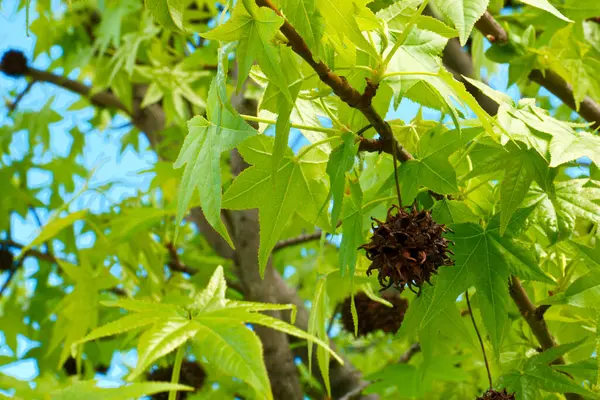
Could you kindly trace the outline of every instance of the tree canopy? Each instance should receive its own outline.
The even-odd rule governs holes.
[[[600,347],[600,79],[600,3],[594,0],[103,0],[75,1],[2,1],[3,12],[26,17],[21,31],[10,32],[0,63],[7,109],[0,122],[0,338],[0,395],[22,399],[270,399],[600,399],[598,352]],[[151,160],[137,175],[150,183],[112,197],[120,182],[118,166],[98,181],[98,171],[83,160],[92,149],[114,161],[133,153]],[[19,376],[19,364],[27,360],[36,366],[33,377]],[[35,37],[33,49],[23,51],[15,38]],[[119,145],[104,147],[91,134]]]

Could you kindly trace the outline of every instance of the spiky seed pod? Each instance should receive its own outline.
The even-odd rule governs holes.
[[[372,218],[379,226],[372,226],[373,234],[370,242],[361,246],[366,252],[367,259],[373,261],[367,271],[369,276],[374,270],[378,270],[378,280],[383,289],[394,287],[401,291],[407,286],[414,291],[413,287],[421,287],[424,282],[430,283],[431,276],[436,273],[438,267],[454,265],[449,255],[454,253],[448,248],[449,241],[441,235],[450,229],[433,221],[430,211],[417,211],[415,207],[409,212],[394,205],[388,211],[387,218],[385,222]]]
[[[4,54],[0,63],[0,68],[6,75],[16,77],[21,76],[27,72],[27,60],[23,53],[23,52],[15,50],[7,50]]]
[[[408,301],[395,294],[386,294],[381,297],[393,304],[394,308],[390,308],[369,298],[365,293],[361,292],[354,296],[358,319],[358,336],[363,336],[375,331],[380,330],[389,333],[396,333],[399,329],[401,325],[406,311],[408,307]],[[347,297],[342,306],[342,322],[345,329],[349,332],[354,332],[354,324],[351,311],[351,297]]]
[[[13,268],[14,258],[13,254],[8,250],[3,248],[0,248],[0,271],[7,271],[12,269]]]
[[[194,392],[177,392],[177,400],[185,400],[189,393],[193,393],[201,388],[206,378],[206,374],[203,368],[197,363],[192,361],[184,360],[181,367],[179,381],[180,384],[187,385],[195,388]],[[166,367],[162,367],[155,370],[147,375],[147,381],[153,381],[170,382],[171,380],[173,370],[173,366]],[[168,400],[168,392],[163,392],[152,395],[151,398],[155,400]]]
[[[475,400],[515,400],[515,393],[509,394],[506,389],[501,390],[503,391],[498,391],[491,389],[484,393],[482,397],[479,397]]]

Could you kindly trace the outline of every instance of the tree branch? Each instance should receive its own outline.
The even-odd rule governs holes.
[[[23,98],[31,89],[36,82],[35,80],[31,80],[33,81],[29,82],[24,90],[18,94],[14,101],[8,105],[8,114],[12,113],[18,106],[18,105]]]
[[[30,77],[35,81],[51,83],[73,92],[81,95],[87,98],[96,106],[106,108],[112,108],[120,110],[131,116],[131,114],[124,104],[113,94],[107,91],[104,91],[91,95],[92,88],[78,81],[73,80],[50,72],[28,67],[24,75]]]
[[[542,307],[536,308],[530,299],[520,281],[516,276],[510,278],[509,290],[512,298],[516,304],[521,314],[529,326],[534,335],[540,344],[543,350],[546,350],[556,346],[557,344],[550,331],[544,319],[544,314],[548,307]],[[583,400],[582,396],[572,393],[565,393],[567,400]],[[565,364],[565,360],[562,356],[554,361],[554,364]]]
[[[313,233],[300,235],[299,236],[286,239],[277,242],[273,250],[274,251],[280,250],[287,247],[293,246],[320,239],[322,232],[318,231]]]
[[[371,101],[377,86],[367,79],[367,87],[364,94],[360,93],[348,83],[345,78],[336,74],[322,61],[316,61],[311,51],[306,43],[296,30],[287,20],[275,5],[269,0],[256,0],[256,4],[262,7],[266,7],[271,9],[280,16],[284,18],[284,22],[280,29],[283,34],[288,40],[292,50],[306,61],[318,75],[322,82],[328,85],[339,98],[351,107],[360,111],[380,135],[379,141],[381,150],[372,150],[369,148],[362,148],[366,151],[382,151],[392,154],[395,145],[396,147],[396,154],[401,161],[406,161],[414,158],[395,139],[390,126],[377,112],[372,105]]]
[[[558,74],[549,69],[544,70],[546,71],[534,70],[529,74],[529,78],[545,88],[563,101],[568,106],[578,113],[587,121],[592,123],[592,128],[596,129],[600,128],[600,105],[587,95],[579,105],[579,110],[576,106],[572,86],[567,82]],[[488,38],[494,38],[493,41],[498,44],[502,44],[507,43],[509,39],[507,33],[501,25],[494,19],[492,15],[486,12],[475,26]]]

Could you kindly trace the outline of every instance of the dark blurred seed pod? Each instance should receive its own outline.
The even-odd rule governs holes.
[[[14,258],[13,254],[8,250],[3,248],[0,248],[0,271],[7,271],[12,269],[13,268]]]
[[[408,301],[402,298],[397,294],[386,294],[381,297],[393,304],[393,309],[385,305],[370,299],[364,292],[356,294],[354,298],[358,319],[358,336],[363,336],[375,331],[381,330],[387,333],[396,333],[399,329],[401,325],[408,306]],[[351,310],[351,297],[347,297],[342,306],[342,322],[346,331],[354,333],[354,325]]]
[[[203,368],[197,363],[192,361],[184,360],[181,367],[179,381],[180,384],[187,385],[195,388],[194,392],[177,392],[177,400],[185,400],[189,393],[193,393],[199,390],[203,385],[206,378],[206,374]],[[147,375],[147,380],[151,381],[170,382],[173,370],[173,366],[164,367],[158,368]],[[155,400],[168,400],[168,392],[162,392],[151,395],[151,398]]]
[[[505,388],[501,391],[490,389],[484,393],[482,397],[479,397],[475,400],[515,400],[515,393],[509,394]]]
[[[23,52],[15,50],[7,50],[4,54],[0,62],[0,68],[6,75],[15,77],[24,75],[27,71],[27,60]]]
[[[409,212],[394,205],[388,211],[387,218],[385,222],[372,218],[377,224],[377,226],[372,225],[373,233],[370,242],[359,247],[366,251],[367,258],[372,262],[367,271],[369,276],[375,269],[378,273],[378,280],[383,289],[394,287],[401,291],[407,286],[414,291],[413,287],[420,288],[425,282],[430,283],[430,279],[440,266],[451,266],[453,262],[449,255],[454,253],[448,248],[449,241],[442,235],[450,229],[433,221],[430,211],[418,211],[414,208]]]

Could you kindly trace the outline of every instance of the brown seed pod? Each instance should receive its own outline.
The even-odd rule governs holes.
[[[8,250],[3,248],[0,248],[0,271],[7,271],[12,269],[13,268],[14,258],[13,254]]]
[[[484,393],[482,397],[479,397],[475,400],[515,400],[515,393],[509,394],[506,389],[501,390],[503,391],[498,391],[491,389]]]
[[[354,296],[358,319],[358,336],[363,336],[375,331],[380,330],[389,333],[396,333],[399,329],[401,325],[406,311],[408,307],[408,301],[395,294],[384,294],[383,298],[393,304],[393,308],[388,307],[369,298],[366,294],[361,292]],[[351,311],[351,297],[347,297],[342,306],[342,322],[345,329],[349,332],[354,332],[354,324]]]
[[[433,221],[430,211],[417,211],[415,207],[409,212],[395,205],[388,210],[387,218],[385,222],[372,218],[379,226],[372,226],[373,232],[370,242],[359,247],[366,250],[366,257],[373,262],[367,270],[367,275],[371,274],[373,270],[377,270],[379,283],[385,289],[393,286],[401,291],[407,286],[414,291],[413,287],[421,287],[424,282],[430,283],[431,276],[436,273],[439,266],[449,266],[454,264],[449,255],[454,253],[448,248],[449,241],[441,235],[450,229]]]
[[[24,75],[27,70],[27,60],[23,53],[23,52],[15,50],[7,50],[4,54],[0,63],[0,68],[6,75],[15,77]]]
[[[184,360],[181,367],[179,381],[180,384],[187,385],[195,388],[194,392],[177,392],[177,400],[185,400],[189,393],[193,393],[199,390],[202,386],[206,378],[206,374],[203,368],[196,362]],[[167,367],[162,367],[155,370],[147,375],[147,381],[153,381],[170,382],[173,370],[173,366],[169,366]],[[162,392],[151,395],[151,398],[155,400],[168,400],[168,392]]]

